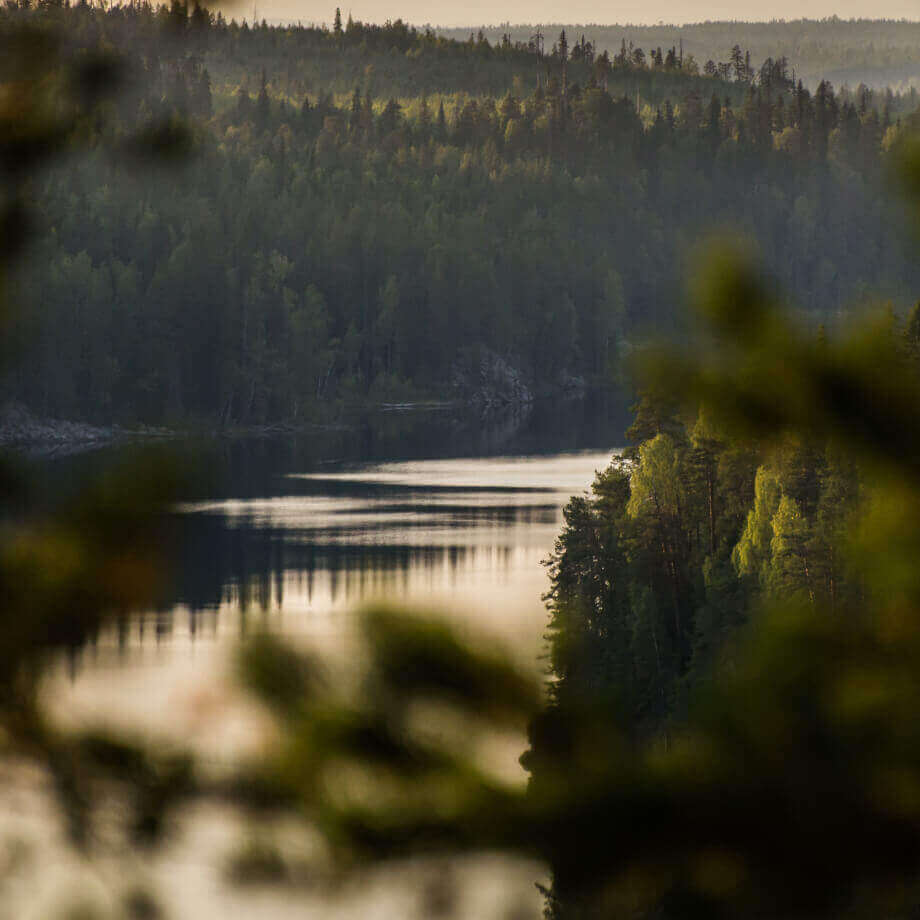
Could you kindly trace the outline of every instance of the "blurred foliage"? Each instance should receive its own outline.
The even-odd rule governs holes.
[[[221,788],[235,802],[298,811],[320,827],[339,859],[360,862],[442,850],[501,849],[543,859],[554,871],[548,910],[552,916],[770,917],[914,915],[920,857],[920,633],[920,482],[920,385],[911,351],[920,347],[920,316],[912,317],[903,336],[885,316],[837,340],[807,338],[783,318],[771,292],[745,257],[725,249],[702,280],[697,295],[712,338],[692,356],[672,352],[649,362],[649,386],[637,418],[639,476],[602,476],[597,500],[621,503],[635,519],[653,505],[663,528],[682,514],[669,407],[677,396],[699,415],[691,437],[698,451],[719,435],[776,449],[816,440],[859,466],[863,488],[852,527],[843,536],[857,589],[830,603],[780,588],[766,593],[753,620],[734,634],[730,656],[716,659],[714,676],[691,691],[685,717],[661,733],[637,734],[617,695],[566,694],[552,686],[548,708],[542,693],[499,649],[462,640],[443,624],[379,609],[367,614],[364,646],[355,653],[358,682],[332,680],[314,661],[265,636],[242,653],[242,676],[276,716],[282,729],[274,754]],[[179,796],[201,792],[188,759],[105,736],[61,736],[37,709],[38,680],[48,661],[92,637],[105,622],[155,598],[166,541],[158,529],[175,480],[159,463],[145,470],[134,463],[81,500],[40,521],[10,507],[0,538],[0,718],[8,748],[41,758],[56,778],[75,840],[87,841],[94,799],[120,788],[130,804],[133,842],[156,840],[166,807]],[[5,73],[0,109],[4,190],[2,268],[7,268],[25,238],[29,178],[42,160],[80,139],[79,127],[117,67],[110,58],[64,66],[51,35],[25,32],[1,59],[22,65]],[[503,775],[488,759],[489,745],[530,724],[532,746],[525,758],[530,786]],[[694,639],[676,622],[673,659],[685,669]],[[267,846],[249,864],[276,877],[284,860]],[[796,535],[794,508],[781,502],[786,542]],[[905,176],[918,188],[916,154],[905,145]],[[769,478],[762,478],[761,503],[772,506]],[[754,516],[748,549],[759,545]]]
[[[342,860],[383,858],[455,847],[460,841],[473,848],[489,840],[512,840],[518,817],[528,806],[521,784],[501,779],[482,760],[483,743],[522,731],[541,703],[540,687],[519,673],[502,651],[462,641],[442,622],[376,608],[365,613],[365,646],[353,663],[361,677],[350,691],[318,675],[315,668],[270,637],[262,637],[242,649],[242,677],[282,719],[282,742],[276,758],[260,767],[262,788],[272,783],[279,793],[269,803],[295,803],[326,835],[337,857]]]
[[[648,396],[640,412],[648,440],[636,457],[644,476],[601,478],[597,501],[614,500],[618,490],[667,499],[654,483],[669,477],[668,442],[654,411],[676,393],[692,414],[707,406],[692,433],[698,447],[717,432],[739,445],[781,454],[792,444],[820,443],[846,468],[858,467],[861,487],[846,528],[834,534],[854,587],[833,599],[790,591],[781,578],[760,596],[749,623],[734,631],[729,655],[716,656],[713,674],[690,691],[685,716],[672,722],[668,734],[636,735],[615,696],[552,692],[549,706],[531,722],[531,749],[523,760],[533,776],[526,794],[474,765],[472,732],[455,742],[442,715],[415,722],[408,716],[419,703],[449,703],[482,732],[518,723],[531,715],[536,701],[509,663],[465,648],[444,629],[376,610],[369,615],[366,682],[346,703],[320,684],[296,694],[273,679],[255,681],[286,728],[274,766],[276,779],[351,857],[383,858],[440,848],[501,848],[543,858],[554,871],[547,915],[562,917],[914,916],[920,895],[920,736],[914,714],[920,705],[920,500],[918,450],[920,381],[915,360],[917,315],[902,330],[885,314],[837,339],[806,336],[785,318],[770,290],[744,255],[725,248],[712,259],[696,295],[711,338],[694,355],[670,352],[647,363]],[[794,538],[794,508],[777,500],[777,511],[786,541]],[[266,674],[264,644],[247,652],[249,674]]]
[[[156,602],[168,574],[169,508],[183,476],[172,459],[139,451],[53,511],[36,511],[29,497],[27,470],[21,460],[2,457],[0,507],[0,736],[4,753],[35,758],[48,768],[61,801],[71,838],[79,844],[90,844],[94,805],[115,795],[127,803],[128,831],[135,842],[149,842],[159,835],[166,806],[192,788],[191,766],[187,758],[104,736],[62,732],[51,724],[39,705],[40,681],[49,668],[99,635],[106,626]],[[33,182],[51,160],[80,148],[104,118],[104,101],[118,88],[123,61],[111,51],[68,53],[60,28],[49,22],[5,26],[0,42],[0,341],[10,343],[19,305],[10,301],[6,280],[31,237],[30,212]],[[174,125],[168,139],[154,148],[142,137],[136,145],[151,160],[176,149],[185,134]],[[6,351],[0,355],[4,369],[17,357]]]

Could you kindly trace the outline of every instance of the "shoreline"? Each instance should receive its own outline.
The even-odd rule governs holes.
[[[21,405],[15,404],[0,410],[0,450],[31,456],[51,457],[91,451],[120,444],[189,439],[228,439],[267,438],[321,431],[348,431],[360,428],[360,421],[341,420],[328,422],[287,420],[253,425],[175,427],[140,425],[130,427],[119,425],[96,425],[78,421],[37,416]],[[388,414],[404,414],[434,412],[454,413],[459,416],[476,411],[476,407],[461,401],[448,399],[379,403],[345,409],[345,415]]]

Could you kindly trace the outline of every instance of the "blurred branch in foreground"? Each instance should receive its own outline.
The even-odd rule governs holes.
[[[266,637],[244,652],[243,676],[276,715],[283,730],[275,756],[220,789],[231,801],[297,811],[320,826],[340,860],[358,862],[443,850],[500,849],[542,858],[553,870],[552,912],[560,916],[738,916],[907,915],[917,909],[920,862],[920,735],[914,713],[920,706],[920,637],[918,379],[891,324],[877,321],[841,340],[807,343],[782,317],[750,266],[727,254],[717,258],[699,296],[715,342],[694,361],[672,353],[651,365],[652,384],[710,410],[717,425],[735,438],[779,443],[790,437],[827,439],[859,464],[865,487],[849,541],[863,589],[834,608],[773,595],[739,639],[730,665],[694,694],[687,717],[665,743],[637,739],[617,710],[618,699],[558,698],[541,714],[541,694],[498,651],[469,647],[446,628],[378,610],[368,616],[363,681],[355,690],[331,686],[308,660]],[[52,520],[9,520],[0,545],[0,713],[8,749],[44,759],[58,781],[76,839],[85,840],[98,778],[128,788],[134,843],[155,838],[166,806],[179,796],[200,791],[187,758],[159,756],[111,738],[61,738],[44,723],[34,693],[48,659],[87,640],[104,620],[152,601],[162,566],[156,528],[175,481],[161,466],[145,471],[135,467]],[[80,140],[79,125],[112,71],[105,61],[96,62],[74,83],[56,55],[53,36],[26,33],[3,37],[5,54],[0,116],[4,178],[2,267],[6,269],[24,241],[29,175],[46,158]],[[487,737],[521,729],[530,719],[532,746],[524,761],[533,778],[528,791],[490,770],[480,755]],[[657,498],[648,482],[641,480],[644,502]]]
[[[127,457],[122,465],[52,514],[31,512],[25,475],[9,457],[2,460],[3,503],[0,530],[0,726],[4,754],[39,759],[50,771],[67,817],[72,840],[89,844],[93,805],[127,785],[130,832],[135,842],[155,839],[167,804],[188,789],[190,774],[186,758],[147,752],[122,740],[59,733],[44,716],[37,696],[45,669],[94,638],[103,625],[156,602],[167,568],[168,525],[165,513],[176,496],[181,475],[173,460],[148,453]],[[20,305],[9,302],[7,280],[31,237],[30,196],[35,177],[54,158],[107,144],[105,103],[120,87],[126,63],[109,49],[73,51],[51,16],[31,21],[26,15],[15,21],[5,17],[0,35],[0,322],[6,343],[18,341],[10,332]],[[188,131],[173,122],[163,130],[150,126],[150,137],[119,140],[116,153],[129,149],[153,161],[188,151]],[[0,356],[5,368],[17,359],[8,346]]]
[[[844,547],[859,587],[833,604],[777,589],[763,595],[759,610],[737,636],[729,661],[692,693],[686,717],[667,739],[636,740],[614,699],[558,696],[531,724],[532,747],[523,760],[533,777],[526,796],[500,786],[475,768],[468,731],[452,744],[446,730],[435,748],[425,739],[448,721],[432,715],[418,723],[408,717],[416,705],[448,702],[482,729],[526,718],[535,700],[515,671],[492,655],[483,661],[443,630],[374,611],[368,621],[368,679],[357,698],[342,702],[305,683],[281,681],[270,663],[290,654],[263,644],[248,651],[246,674],[286,727],[270,776],[282,798],[318,821],[332,843],[353,858],[384,858],[441,849],[504,849],[544,859],[554,873],[549,915],[563,917],[908,916],[920,900],[920,738],[914,713],[920,706],[920,466],[920,376],[909,352],[917,347],[914,317],[900,336],[890,318],[876,318],[837,340],[811,341],[786,321],[748,261],[726,249],[714,257],[697,291],[712,343],[694,357],[670,352],[648,360],[648,385],[658,392],[679,394],[694,412],[704,403],[714,426],[738,442],[779,447],[790,439],[827,443],[858,467],[862,485]],[[288,676],[302,669],[293,658],[283,669]]]

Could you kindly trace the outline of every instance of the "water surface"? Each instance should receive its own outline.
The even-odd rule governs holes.
[[[253,618],[264,618],[293,633],[334,628],[349,611],[362,604],[379,600],[441,609],[512,638],[539,640],[546,576],[542,565],[561,526],[561,509],[571,495],[586,489],[596,472],[608,463],[613,449],[532,456],[473,457],[357,464],[324,472],[284,474],[275,495],[185,503],[187,533],[210,558],[211,588],[219,586],[219,597],[207,597],[193,577],[179,589],[181,613],[173,610],[172,627],[194,633],[245,629]]]
[[[623,419],[619,406],[568,403],[490,424],[433,413],[382,416],[348,427],[276,438],[173,445],[196,475],[176,513],[173,577],[160,608],[141,613],[121,631],[111,630],[79,655],[66,696],[68,710],[75,719],[105,717],[134,726],[168,727],[178,740],[206,735],[222,750],[232,742],[185,715],[209,709],[208,698],[227,691],[226,661],[234,640],[262,627],[341,651],[353,640],[354,612],[370,602],[382,601],[447,616],[465,632],[498,637],[526,666],[539,669],[546,615],[542,598],[548,586],[544,565],[562,524],[562,509],[570,496],[587,489],[622,441]],[[56,484],[75,482],[118,460],[118,450],[48,463],[44,474]],[[229,733],[244,736],[245,722]]]
[[[172,445],[190,472],[187,498],[178,508],[173,577],[160,609],[144,613],[128,633],[115,638],[131,660],[130,649],[236,635],[264,622],[295,634],[334,630],[358,604],[382,599],[401,604],[438,607],[522,639],[525,633],[538,648],[544,616],[541,598],[548,584],[541,562],[549,554],[561,523],[561,509],[570,496],[588,488],[596,470],[605,467],[621,439],[625,421],[622,403],[595,399],[538,407],[530,413],[484,422],[437,412],[381,413],[345,426],[287,436]],[[119,449],[46,463],[44,479],[58,489],[86,478],[119,459]]]
[[[439,416],[386,417],[362,426],[268,439],[173,445],[190,468],[210,474],[194,480],[176,514],[175,574],[161,608],[139,614],[124,632],[112,631],[81,653],[74,672],[63,666],[47,690],[52,712],[62,721],[85,725],[103,723],[134,736],[193,748],[202,763],[223,764],[259,752],[274,730],[259,707],[241,692],[232,674],[232,650],[238,637],[265,625],[299,641],[318,643],[349,666],[357,607],[376,599],[440,612],[464,630],[499,636],[524,665],[538,670],[544,627],[545,559],[560,528],[562,508],[570,495],[585,490],[622,441],[622,418],[608,408],[571,404],[491,426]],[[345,892],[236,889],[225,882],[222,859],[244,837],[236,816],[191,809],[181,815],[166,847],[144,859],[144,870],[177,920],[236,916],[282,918],[428,917],[425,874],[412,865],[367,878]],[[545,867],[489,857],[467,867],[462,861],[423,870],[433,877],[454,873],[465,899],[456,910],[459,918],[540,917],[543,904],[533,882],[545,879]],[[44,859],[20,873],[21,904],[37,903],[36,888],[86,875],[60,840],[47,791],[7,790],[4,811]],[[46,463],[43,472],[48,495],[60,495],[119,458],[115,450]],[[496,768],[525,781],[517,761],[525,742],[522,727],[497,754]],[[114,878],[132,871],[115,852],[108,868]]]

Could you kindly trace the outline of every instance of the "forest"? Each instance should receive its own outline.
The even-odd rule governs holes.
[[[769,448],[721,432],[704,408],[690,418],[678,411],[678,403],[645,393],[635,407],[635,420],[629,432],[638,445],[628,449],[596,478],[589,495],[573,497],[565,511],[565,525],[548,564],[551,582],[549,597],[554,698],[615,696],[637,737],[666,730],[668,720],[682,720],[687,692],[712,670],[720,655],[764,598],[798,600],[835,610],[861,598],[861,589],[843,555],[843,544],[863,492],[857,465],[820,440],[795,439]],[[915,311],[906,329],[892,329],[892,335],[903,337],[905,351],[916,361],[920,311]]]
[[[737,824],[732,816],[714,834],[761,871],[773,872],[774,844],[759,845],[769,823],[765,804],[781,785],[778,800],[812,795],[818,774],[835,784],[846,775],[861,809],[871,797],[869,773],[885,761],[890,723],[867,734],[854,726],[864,718],[888,720],[887,706],[905,698],[892,682],[899,665],[870,638],[897,609],[904,618],[900,642],[915,629],[909,598],[914,577],[886,556],[912,545],[913,434],[900,424],[915,409],[920,367],[920,302],[904,320],[882,311],[842,337],[808,333],[791,323],[757,272],[733,256],[715,256],[698,291],[712,336],[701,355],[684,360],[675,350],[647,358],[628,446],[597,476],[589,493],[573,497],[564,511],[565,524],[549,559],[549,706],[530,728],[531,747],[522,758],[535,797],[553,796],[561,760],[584,758],[589,776],[596,767],[573,726],[617,724],[618,742],[607,754],[607,782],[624,783],[645,806],[634,813],[640,825],[653,801],[666,810],[651,817],[652,828],[623,828],[624,850],[649,872],[654,916],[680,916],[698,903],[718,904],[727,891],[748,884],[723,864],[725,888],[672,863],[690,855],[710,831],[682,827],[664,813],[696,806],[719,787],[729,816],[747,809],[728,789],[738,779],[752,810]],[[595,916],[609,896],[561,849],[554,852],[554,885],[545,891],[547,918]],[[808,912],[867,909],[843,877],[826,887],[819,867],[803,851],[782,869],[792,904],[805,895]],[[828,831],[835,821],[821,809],[838,807],[847,794],[833,784],[825,804],[812,802],[801,826],[807,835]],[[612,903],[622,905],[643,899],[642,886],[625,869]],[[655,778],[621,771],[615,760],[642,757]],[[699,778],[670,785],[668,761],[675,758],[675,777],[695,763]],[[868,854],[856,855],[847,839],[859,871],[874,874]],[[751,311],[746,329],[732,304],[741,302]],[[848,745],[865,745],[863,764]],[[773,900],[761,887],[754,903]],[[866,610],[875,610],[882,619],[865,621]],[[763,766],[748,759],[758,747]],[[901,799],[887,814],[903,814]],[[778,825],[797,823],[788,812]],[[797,877],[792,861],[805,864]]]
[[[455,41],[396,22],[374,27],[336,15],[333,29],[252,26],[176,2],[171,7],[8,4],[0,14],[0,32],[27,25],[58,36],[72,65],[96,54],[119,68],[124,91],[100,100],[79,124],[83,154],[67,156],[33,180],[29,201],[42,238],[11,282],[22,304],[11,344],[26,356],[3,381],[3,395],[45,416],[109,422],[226,425],[334,418],[342,407],[415,399],[467,399],[481,367],[496,356],[542,395],[622,381],[629,354],[650,336],[675,337],[686,333],[682,278],[704,231],[716,226],[752,238],[778,282],[792,293],[811,323],[831,326],[872,293],[904,313],[917,286],[917,268],[903,244],[906,213],[885,193],[890,155],[915,118],[916,97],[868,89],[806,88],[781,56],[758,62],[739,48],[727,49],[728,69],[707,70],[679,47],[598,51],[585,39]],[[192,156],[170,173],[120,155],[133,135],[182,134]]]
[[[768,22],[712,21],[674,25],[545,24],[538,26],[520,24],[483,28],[484,35],[493,43],[508,33],[512,41],[526,41],[538,31],[554,37],[564,28],[568,34],[579,38],[583,35],[601,52],[615,53],[624,41],[648,48],[682,46],[685,54],[692,54],[702,70],[706,62],[728,62],[729,50],[736,45],[749,50],[758,62],[769,56],[786,58],[791,69],[813,90],[823,79],[855,87],[861,82],[878,89],[916,87],[920,76],[920,59],[917,52],[920,24],[906,20],[846,19],[832,16],[822,19],[772,20]],[[468,37],[468,30],[444,29],[438,33],[462,40]]]
[[[201,654],[183,656],[210,686],[183,696],[197,721],[180,722],[183,695],[168,693],[168,720],[187,726],[175,742],[136,721],[61,719],[55,708],[82,650],[95,655],[107,630],[131,670],[130,631],[161,603],[171,553],[177,549],[192,452],[116,452],[87,486],[48,461],[61,492],[47,504],[29,495],[21,457],[0,456],[0,718],[4,776],[16,824],[38,811],[52,834],[2,840],[0,898],[12,897],[17,871],[54,875],[64,846],[92,877],[91,891],[65,890],[50,916],[146,920],[167,915],[146,872],[165,847],[167,895],[190,917],[186,870],[230,836],[208,829],[184,863],[167,851],[202,811],[229,813],[248,836],[225,864],[225,883],[289,892],[301,914],[309,893],[427,860],[436,881],[420,893],[425,916],[458,916],[456,857],[524,859],[545,897],[545,918],[912,918],[920,901],[920,569],[920,323],[915,258],[903,229],[920,215],[920,144],[914,94],[804,85],[781,54],[759,64],[740,44],[701,69],[682,45],[600,52],[586,39],[453,41],[397,23],[371,27],[335,16],[332,29],[250,27],[174,3],[168,8],[9,3],[0,14],[0,165],[0,312],[4,394],[52,416],[230,424],[332,416],[341,406],[460,390],[466,369],[492,353],[545,389],[618,382],[641,345],[631,442],[564,511],[564,527],[549,557],[546,681],[469,623],[376,605],[346,623],[345,669],[270,622],[241,633],[221,684]],[[237,545],[254,538],[259,572],[279,571],[289,543],[315,566],[317,543],[266,529],[256,535],[213,532],[193,563],[204,608],[226,558],[245,570]],[[195,747],[211,726],[219,712],[254,744],[236,757]],[[533,516],[517,518],[484,501],[488,530],[502,518],[523,532],[553,509],[538,494]],[[347,504],[332,513],[375,547],[381,531]],[[524,779],[495,762],[528,731]],[[715,221],[736,237],[694,258],[701,230]],[[429,508],[413,519],[406,494],[385,501],[389,512],[433,530]],[[265,493],[255,475],[228,502],[258,531],[243,499]],[[454,511],[471,486],[441,483],[438,499]],[[302,521],[322,524],[323,493],[311,494]],[[908,194],[902,206],[882,194],[893,171]],[[121,706],[116,668],[106,668],[100,685]],[[256,721],[233,715],[252,703]],[[388,437],[405,442],[398,418]]]

